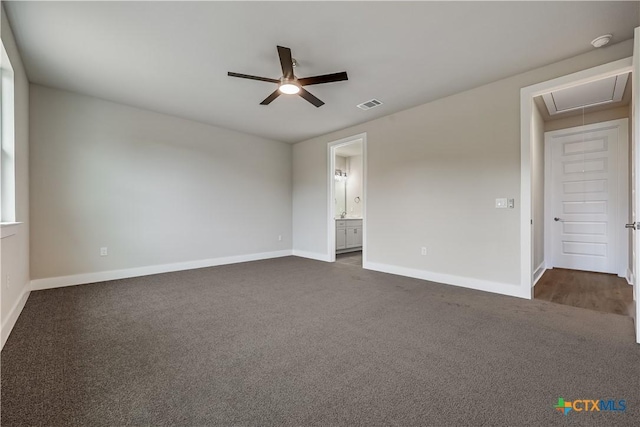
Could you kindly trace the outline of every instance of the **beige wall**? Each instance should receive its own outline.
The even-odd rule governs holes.
[[[293,219],[294,251],[326,257],[330,249],[327,244],[327,143],[365,132],[368,138],[367,171],[368,177],[367,210],[367,255],[369,267],[408,272],[415,276],[440,278],[451,283],[508,293],[520,286],[520,88],[632,55],[632,41],[626,41],[445,98],[359,125],[295,144],[293,151]],[[495,200],[499,197],[515,198],[515,209],[495,209]],[[428,247],[428,256],[420,256],[421,246]]]
[[[291,145],[77,94],[31,84],[31,274],[33,279],[39,279],[264,253],[291,249]],[[108,256],[100,257],[100,247],[108,247]]]
[[[15,123],[16,220],[24,224],[17,227],[17,233],[1,240],[0,261],[1,290],[0,288],[2,332],[2,346],[5,341],[22,306],[28,295],[30,278],[29,273],[29,168],[28,160],[29,152],[29,86],[25,70],[10,27],[3,8],[1,8],[1,37],[14,71]]]
[[[544,129],[545,125],[542,114],[534,102],[533,109],[532,138],[532,180],[533,216],[533,267],[534,278],[544,260],[544,229],[545,225],[544,216],[544,182],[545,168],[544,163],[545,159],[544,142],[545,142]]]
[[[588,113],[584,115],[574,116],[557,120],[551,120],[544,123],[544,130],[545,132],[592,124],[607,121],[621,119],[630,117],[630,106],[622,106],[616,108]]]

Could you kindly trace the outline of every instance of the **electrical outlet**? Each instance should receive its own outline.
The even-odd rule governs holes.
[[[421,255],[425,256],[426,254],[427,256],[427,249],[426,247],[422,247],[421,250]]]
[[[508,208],[513,209],[514,207],[514,199],[508,199]]]
[[[282,241],[282,235],[279,235],[278,237],[278,241]]]
[[[100,250],[100,256],[108,256],[108,248],[106,247],[101,247]]]
[[[8,273],[6,276],[5,284],[7,289],[9,289],[11,285],[11,277]]]

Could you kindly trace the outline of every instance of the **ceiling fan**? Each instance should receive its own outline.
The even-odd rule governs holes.
[[[279,96],[282,94],[297,94],[318,108],[325,103],[303,88],[305,86],[348,80],[347,73],[343,72],[303,78],[297,78],[294,74],[294,61],[292,58],[291,51],[288,47],[277,46],[279,56],[283,75],[280,79],[275,79],[255,76],[231,72],[228,72],[228,76],[269,82],[279,84],[278,88],[259,104],[264,105],[268,105]]]

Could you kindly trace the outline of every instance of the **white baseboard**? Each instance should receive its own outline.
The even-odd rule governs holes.
[[[533,279],[533,287],[534,287],[547,269],[546,268],[544,260],[539,266],[535,269]]]
[[[526,292],[522,290],[520,285],[514,285],[471,278],[439,273],[390,265],[369,262],[365,262],[362,268],[366,269],[430,281],[444,284],[451,285],[494,293],[527,299],[531,299],[531,293],[528,288]]]
[[[634,275],[633,275],[632,271],[628,268],[627,267],[626,273],[624,277],[629,285],[633,285],[635,281]]]
[[[0,350],[3,348],[12,330],[16,323],[18,318],[22,311],[30,294],[30,287],[27,283],[21,295],[10,310],[9,314],[1,326],[1,333],[0,331],[1,339]]]
[[[288,256],[293,255],[291,250],[277,251],[233,256],[168,264],[150,266],[108,271],[47,278],[31,280],[31,290],[40,290],[113,280],[143,276],[171,272],[202,268],[230,264],[266,259]]]
[[[330,259],[328,254],[326,254],[311,252],[296,250],[295,249],[292,251],[292,255],[295,256],[311,259],[328,262],[330,262]]]

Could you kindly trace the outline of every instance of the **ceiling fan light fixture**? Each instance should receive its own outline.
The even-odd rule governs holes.
[[[283,74],[280,79],[275,79],[232,72],[228,72],[227,76],[268,82],[278,84],[278,88],[276,89],[259,104],[262,105],[268,105],[282,94],[293,95],[298,95],[313,105],[317,108],[322,106],[325,103],[303,88],[303,86],[313,85],[343,81],[349,79],[345,71],[341,72],[309,77],[298,79],[294,73],[294,68],[297,64],[291,55],[291,49],[277,45],[278,54]]]
[[[279,91],[284,94],[295,94],[299,93],[300,89],[300,87],[296,84],[289,82],[284,82],[286,83],[281,84],[279,88]]]

